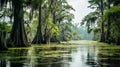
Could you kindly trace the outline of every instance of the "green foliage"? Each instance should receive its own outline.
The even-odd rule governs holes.
[[[52,26],[55,28],[52,28],[53,37],[54,36],[59,36],[59,30],[57,26],[56,25]]]
[[[76,11],[75,10],[71,5],[67,4],[68,5],[63,5],[64,9],[72,10]]]
[[[11,30],[11,26],[9,25],[5,22],[0,22],[0,32],[7,31],[5,32],[10,32]]]
[[[47,24],[50,26],[46,26],[50,28],[49,29],[51,32],[52,36],[58,36],[59,34],[58,26],[54,24],[52,18],[49,16],[47,19]]]
[[[84,17],[84,18],[81,23],[81,25],[86,25],[87,27],[88,32],[89,34],[92,30],[92,27],[93,29],[98,18],[98,12],[92,12],[90,13]]]
[[[104,20],[107,20],[109,16],[111,20],[110,23],[111,23],[110,27],[112,28],[110,28],[111,36],[112,38],[116,39],[120,38],[119,34],[120,35],[119,31],[120,33],[120,23],[119,25],[120,19],[119,21],[120,17],[120,5],[116,6],[114,6],[107,10],[106,11],[103,17]]]
[[[93,29],[93,32],[96,33],[100,32],[100,28],[98,27],[97,27]]]
[[[104,19],[104,20],[108,18],[108,16],[110,16],[114,17],[118,14],[120,14],[120,5],[116,6],[114,6],[107,10],[106,11],[103,17]]]
[[[96,21],[98,17],[96,16],[98,16],[98,12],[92,12],[90,13],[84,17],[84,18],[81,23],[81,25],[83,25],[87,23],[88,24],[96,23],[94,22]]]
[[[72,24],[71,22],[74,17],[75,16],[71,13],[70,12],[72,9],[74,12],[74,8],[70,5],[68,4],[66,0],[20,0],[20,3],[19,4],[24,7],[21,7],[21,11],[23,8],[23,21],[25,21],[24,27],[25,25],[25,31],[27,35],[27,39],[30,40],[28,39],[33,39],[34,36],[37,39],[34,40],[41,41],[39,40],[44,41],[53,37],[54,39],[54,37],[59,38],[59,36],[63,36],[59,34],[63,33],[60,31],[63,30],[64,30],[65,34],[64,36],[68,37],[69,40],[72,35],[72,31],[71,26],[72,28]],[[16,15],[12,15],[14,14],[14,10],[13,9],[18,8],[15,8],[20,6],[18,6],[14,3],[19,1],[11,0],[2,0],[3,3],[0,6],[0,7],[4,7],[6,10],[10,12],[10,15],[6,15],[3,17],[6,21],[6,16],[8,18],[10,17],[12,24],[14,23],[14,16],[17,16],[17,13]],[[0,31],[6,31],[10,32],[11,30],[11,25],[9,25],[9,23],[4,23],[6,24],[2,23],[4,24],[0,24]],[[0,9],[2,9],[2,13],[0,15],[2,15],[3,11],[6,13],[8,13],[3,10],[3,8],[1,8]],[[36,32],[38,33],[38,36],[37,37],[34,35],[37,35]],[[66,24],[62,26],[61,25],[61,24]],[[8,5],[11,7],[6,7]],[[22,19],[20,18],[18,17],[18,19]],[[11,40],[9,39],[8,39],[9,41]],[[21,2],[22,4],[20,4]],[[10,20],[7,21],[8,22]],[[17,23],[16,24],[17,26]]]

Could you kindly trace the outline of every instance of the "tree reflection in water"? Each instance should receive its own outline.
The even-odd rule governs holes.
[[[32,47],[29,49],[13,49],[6,51],[0,52],[0,67],[105,67],[103,66],[110,67],[119,67],[120,65],[120,55],[119,53],[120,49],[109,49],[109,50],[107,49],[111,47],[109,47],[105,48],[94,45],[78,45],[76,49],[57,49],[56,47],[56,50],[52,49],[47,49],[41,50],[41,48],[37,47]],[[104,54],[105,53],[107,54]]]

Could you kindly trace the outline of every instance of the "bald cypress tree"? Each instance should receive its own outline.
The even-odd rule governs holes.
[[[16,47],[24,47],[28,46],[28,42],[27,37],[24,26],[23,14],[24,16],[23,7],[23,0],[12,0],[13,4],[14,12],[14,20],[11,33],[10,38],[13,43]]]

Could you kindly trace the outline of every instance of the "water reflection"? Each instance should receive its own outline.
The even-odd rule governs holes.
[[[50,49],[41,50],[41,48],[37,47],[33,47],[29,49],[15,49],[7,51],[1,52],[0,53],[0,67],[120,67],[120,55],[119,53],[120,49],[115,50],[111,49],[107,50],[109,49],[101,49],[104,47],[99,47],[95,45],[77,45],[77,48],[75,49],[69,49],[65,48],[63,49],[62,47],[62,49],[54,47],[54,50],[53,47]],[[101,51],[105,52],[106,54],[101,53]]]
[[[77,49],[77,51],[72,53],[73,60],[72,58],[73,61],[70,63],[70,67],[81,67],[79,66],[84,67],[92,67],[97,65],[97,48],[94,46],[82,45],[78,46],[81,47]]]
[[[0,67],[6,67],[6,60],[2,59],[0,59]]]

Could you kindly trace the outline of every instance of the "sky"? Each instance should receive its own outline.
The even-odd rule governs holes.
[[[74,23],[80,23],[85,16],[89,13],[93,11],[92,9],[86,7],[90,6],[89,5],[88,0],[67,0],[70,5],[73,5],[71,6],[75,9],[74,13],[73,11],[70,11],[74,14],[75,18],[73,20]]]

